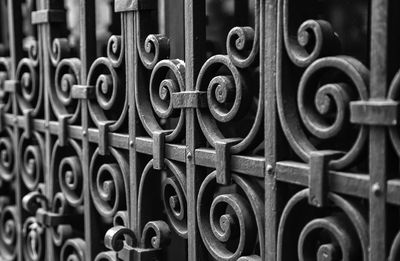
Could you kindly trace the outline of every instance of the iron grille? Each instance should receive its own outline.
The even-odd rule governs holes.
[[[115,0],[107,1],[79,0],[68,13],[63,0],[5,0],[0,2],[0,212],[0,260],[237,260],[242,261],[343,260],[400,261],[399,208],[400,200],[398,107],[400,80],[398,57],[400,39],[398,30],[400,1],[394,0],[252,0]],[[95,11],[101,3],[111,9],[105,45],[95,34],[99,26]],[[67,25],[67,13],[74,15],[79,23],[74,28]],[[105,9],[100,9],[99,17],[107,15]]]

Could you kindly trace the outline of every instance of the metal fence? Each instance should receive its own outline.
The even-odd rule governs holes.
[[[400,34],[398,30],[400,4],[398,0],[362,0],[348,1],[326,0],[164,0],[115,0],[102,3],[109,8],[99,8],[100,1],[88,0],[74,1],[80,5],[67,10],[61,0],[2,0],[0,8],[0,260],[69,260],[237,260],[242,261],[345,260],[400,261],[400,188],[399,73]],[[100,34],[97,17],[107,16],[111,21]],[[67,26],[67,12],[78,21],[75,27]]]

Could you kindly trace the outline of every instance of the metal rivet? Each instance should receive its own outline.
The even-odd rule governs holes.
[[[87,135],[87,131],[83,131],[82,133],[85,138]]]
[[[371,191],[372,189],[372,193],[376,196],[379,196],[381,193],[381,188],[379,184],[378,183],[374,183],[372,186]]]
[[[272,165],[268,164],[266,168],[268,174],[271,175],[273,174],[273,169]]]
[[[187,154],[187,159],[190,160],[192,159],[192,154],[193,153],[189,152]]]
[[[134,147],[134,142],[131,140],[129,143],[130,147]]]
[[[45,129],[48,129],[49,127],[49,123],[47,121],[45,124]]]

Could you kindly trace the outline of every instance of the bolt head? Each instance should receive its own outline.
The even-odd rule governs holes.
[[[270,175],[274,174],[273,173],[273,169],[272,165],[268,164],[266,168],[267,173]]]
[[[372,192],[372,193],[376,196],[382,195],[380,194],[382,193],[380,185],[378,183],[374,183],[371,188]]]

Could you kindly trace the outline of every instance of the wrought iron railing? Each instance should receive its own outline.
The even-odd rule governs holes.
[[[96,5],[108,6],[103,1],[87,0],[74,1],[80,6],[69,10],[79,22],[76,27],[67,26],[65,2],[57,0],[9,0],[0,2],[0,99],[0,260],[253,260],[349,260],[400,261],[400,224],[399,219],[400,189],[399,168],[400,144],[398,115],[400,80],[398,57],[400,38],[397,28],[400,2],[396,0],[356,0],[352,1],[288,0],[109,0],[111,24],[101,32],[114,34],[104,44],[96,34]],[[101,7],[97,19],[108,14]]]

